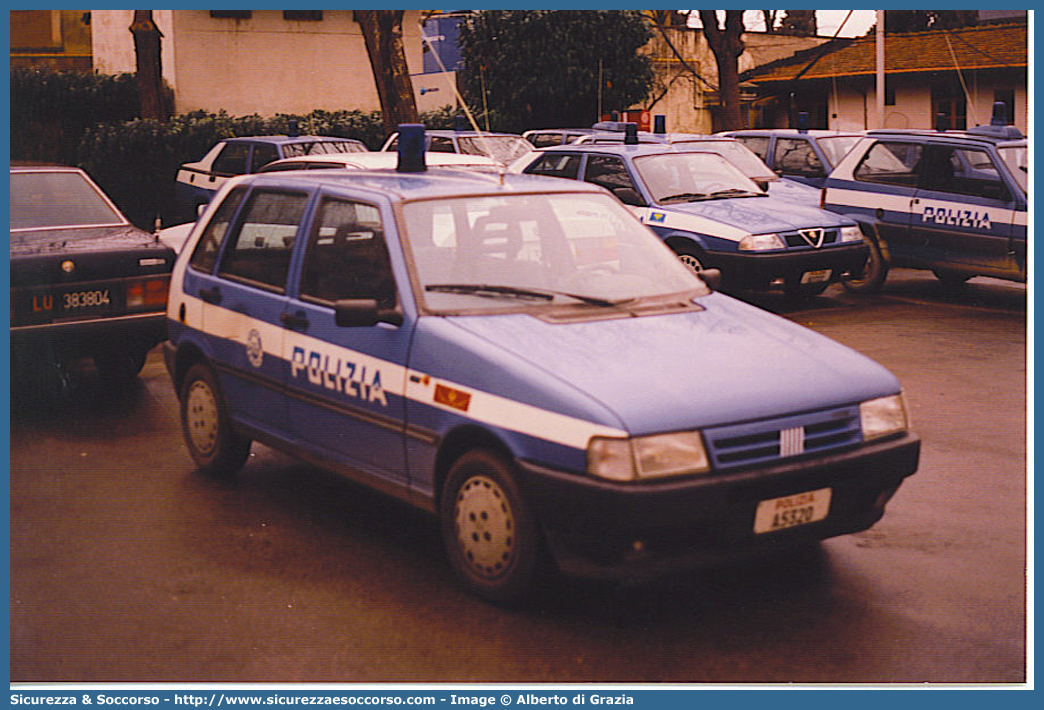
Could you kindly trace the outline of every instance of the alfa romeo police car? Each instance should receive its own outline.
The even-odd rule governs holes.
[[[573,145],[539,149],[510,167],[513,171],[585,181],[605,187],[631,208],[691,269],[720,268],[725,290],[780,288],[793,295],[810,296],[823,292],[830,284],[862,272],[869,251],[855,222],[810,205],[802,205],[771,196],[720,154],[693,147],[639,142],[639,138],[632,134],[626,142],[613,144]]]
[[[1027,273],[1028,147],[1024,136],[1000,117],[997,125],[983,126],[963,131],[891,130],[869,131],[828,177],[822,195],[824,208],[857,220],[872,245],[866,272],[845,285],[854,290],[877,291],[884,282],[890,265],[932,270],[946,285],[958,285],[980,274],[1024,283]]]
[[[743,550],[781,550],[785,545],[863,530],[877,521],[904,478],[916,470],[920,442],[910,430],[900,384],[889,372],[860,354],[772,314],[714,292],[604,189],[574,181],[424,168],[410,148],[424,146],[415,129],[405,127],[400,171],[305,171],[251,175],[228,182],[200,219],[176,263],[169,302],[166,363],[179,395],[185,442],[200,470],[226,475],[242,467],[255,440],[341,473],[438,516],[449,562],[468,590],[491,601],[515,601],[532,589],[549,560],[569,574],[608,578],[655,572]]]

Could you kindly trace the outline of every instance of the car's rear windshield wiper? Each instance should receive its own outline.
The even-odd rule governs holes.
[[[430,284],[425,287],[426,291],[435,292],[486,295],[537,299],[551,301],[557,296],[562,296],[570,298],[592,305],[602,307],[611,307],[634,300],[633,298],[611,300],[598,297],[553,290],[508,286],[504,285],[451,283],[449,284]]]

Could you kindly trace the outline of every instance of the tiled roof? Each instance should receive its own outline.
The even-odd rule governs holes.
[[[920,72],[986,69],[1027,67],[1028,55],[1027,24],[1015,23],[957,29],[900,34],[885,34],[885,71],[889,73]],[[838,48],[825,54],[800,76],[803,80],[875,74],[876,69],[876,36],[869,36],[840,43]],[[817,50],[810,50],[792,58],[759,67],[745,74],[743,78],[758,83],[793,80],[816,55]]]

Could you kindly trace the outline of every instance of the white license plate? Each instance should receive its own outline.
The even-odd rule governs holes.
[[[822,270],[815,270],[806,272],[802,275],[801,284],[820,283],[829,280],[832,273],[830,269],[826,269]]]
[[[829,511],[832,490],[827,488],[761,501],[757,506],[754,523],[754,533],[761,534],[812,523],[824,519]]]

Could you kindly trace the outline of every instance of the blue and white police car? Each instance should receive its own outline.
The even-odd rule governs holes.
[[[718,152],[676,145],[642,142],[634,133],[623,142],[607,144],[577,144],[540,149],[510,167],[513,171],[585,181],[604,187],[633,209],[636,215],[665,241],[691,269],[719,268],[725,290],[782,289],[791,295],[810,296],[819,294],[831,284],[862,272],[869,250],[855,222],[810,205],[799,204],[769,195]]]
[[[198,161],[182,164],[176,176],[175,198],[181,219],[188,222],[195,220],[200,208],[205,206],[225,181],[232,177],[256,172],[263,166],[275,160],[305,155],[341,154],[367,152],[367,147],[360,140],[329,136],[293,135],[267,135],[229,138],[218,142]]]
[[[821,200],[825,208],[858,221],[872,247],[865,274],[845,284],[854,291],[876,291],[883,285],[890,265],[932,270],[945,285],[956,286],[977,275],[1024,282],[1027,276],[1028,147],[1024,135],[1001,121],[1001,125],[980,126],[966,131],[871,130],[840,163],[825,182]]]
[[[179,396],[185,442],[202,471],[227,475],[243,467],[254,440],[339,472],[438,516],[450,564],[469,591],[489,600],[511,603],[531,591],[550,560],[568,574],[606,578],[654,572],[741,551],[765,551],[864,529],[876,523],[899,486],[917,467],[920,441],[910,430],[900,384],[890,372],[860,354],[785,320],[710,289],[617,200],[599,187],[574,181],[423,168],[409,149],[424,145],[410,127],[400,171],[281,171],[230,180],[199,220],[175,266],[168,309],[167,366]]]

